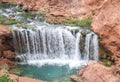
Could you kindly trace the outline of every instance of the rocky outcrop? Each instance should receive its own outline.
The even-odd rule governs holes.
[[[10,75],[11,79],[17,79],[18,77],[19,81],[20,82],[43,82],[45,81],[34,79],[26,77],[19,77],[15,75],[11,74]]]
[[[0,51],[7,50],[11,49],[9,50],[13,49],[12,46],[11,42],[12,38],[11,35],[11,31],[9,29],[2,25],[0,25]]]
[[[3,74],[8,74],[9,75],[11,79],[15,80],[18,79],[18,82],[45,82],[41,80],[38,80],[26,77],[21,77],[11,74],[9,74],[9,72],[7,70],[3,69],[1,70],[0,71],[0,76],[5,75]]]
[[[120,76],[118,76],[115,74],[114,73],[114,67],[108,68],[110,67],[105,67],[105,66],[98,62],[92,62],[90,63],[82,70],[78,73],[78,77],[73,76],[75,77],[71,77],[71,79],[75,82],[82,82],[80,81],[85,82],[120,82]],[[79,80],[78,78],[79,76]]]
[[[21,4],[23,5],[23,9],[26,10],[26,9],[29,10],[41,11],[45,13],[43,14],[46,14],[46,20],[51,23],[61,23],[64,19],[71,18],[83,19],[84,18],[91,18],[95,16],[95,13],[96,15],[101,7],[102,7],[103,3],[105,3],[106,0],[18,0],[20,1],[16,0],[2,0],[0,1],[8,2],[12,2],[16,3]]]
[[[104,4],[100,10],[100,11],[96,17],[95,18],[93,23],[92,24],[92,28],[94,31],[95,32],[100,35],[100,37],[102,41],[102,42],[106,48],[107,49],[113,54],[112,57],[112,58],[119,67],[120,67],[120,21],[119,23],[120,19],[120,10],[119,5],[120,7],[120,1],[118,0],[107,0]]]
[[[6,27],[2,25],[0,25],[0,66],[7,64],[8,64],[10,68],[12,68],[16,65],[14,61],[13,63],[14,59],[14,54],[13,50],[14,50],[13,46],[12,39],[11,31]]]

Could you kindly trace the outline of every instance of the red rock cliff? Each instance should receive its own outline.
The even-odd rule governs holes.
[[[112,52],[113,56],[112,59],[113,57],[113,61],[114,59],[117,64],[119,60],[120,62],[120,7],[119,9],[120,5],[120,0],[107,0],[106,4],[105,2],[101,9],[99,13],[95,18],[93,23],[92,24],[92,28],[96,33],[100,35],[100,37],[102,40],[102,42],[107,49]]]

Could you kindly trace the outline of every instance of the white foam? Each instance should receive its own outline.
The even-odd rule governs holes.
[[[88,63],[88,61],[84,60],[79,61],[81,60],[68,60],[54,59],[45,59],[43,60],[28,60],[26,64],[26,62],[19,63],[21,64],[25,64],[34,65],[40,67],[47,64],[48,65],[55,65],[60,66],[69,65],[70,68],[76,68],[87,65]]]

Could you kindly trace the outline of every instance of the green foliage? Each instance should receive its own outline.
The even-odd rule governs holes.
[[[4,20],[8,19],[4,16],[0,15],[0,22],[1,24]]]
[[[66,19],[63,23],[64,25],[71,26],[77,26],[86,27],[90,27],[90,26],[92,22],[92,20],[90,19],[78,20],[80,19]]]
[[[9,71],[11,74],[15,74],[16,75],[21,76],[21,75],[24,70],[25,69],[14,68],[16,69],[13,69]]]
[[[40,14],[40,15],[45,16],[46,14],[46,12],[45,11],[41,11]]]
[[[18,15],[24,18],[29,18],[33,19],[34,17],[35,16],[29,13],[25,13],[25,12],[21,14]]]
[[[9,75],[5,74],[0,77],[0,82],[18,82],[18,79],[14,80],[9,77]]]
[[[76,19],[71,20],[73,19],[67,19],[64,21],[64,25],[71,26],[79,26],[80,22],[80,20]]]
[[[110,67],[113,65],[111,61],[107,59],[103,59],[102,61],[105,66]]]
[[[11,25],[19,23],[20,22],[16,20],[12,20],[10,19],[3,22],[3,24],[7,25]]]
[[[83,27],[90,27],[92,22],[92,20],[90,19],[85,19],[80,21],[80,26]]]
[[[5,2],[0,2],[0,8],[4,8],[13,7],[17,5]]]
[[[2,66],[0,66],[0,69],[4,69],[8,70],[9,68],[10,67],[6,64]]]
[[[0,24],[7,25],[11,25],[19,23],[19,21],[13,19],[9,19],[4,16],[0,16]]]
[[[114,61],[112,61],[112,53],[105,48],[103,43],[101,39],[99,39],[99,41],[100,45],[99,43],[100,49],[99,47],[100,55],[100,59],[103,63],[105,66],[110,67],[113,65],[114,65]]]

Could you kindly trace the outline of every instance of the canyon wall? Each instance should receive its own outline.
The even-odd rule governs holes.
[[[107,49],[111,52],[112,52],[113,56],[112,54],[112,59],[114,60],[116,64],[120,63],[120,21],[119,23],[120,19],[120,7],[119,9],[120,5],[120,0],[107,0],[106,4],[105,2],[104,4],[100,10],[100,11],[96,17],[95,17],[93,21],[92,26],[93,31],[97,33],[100,37],[102,41],[102,42],[106,48]]]

